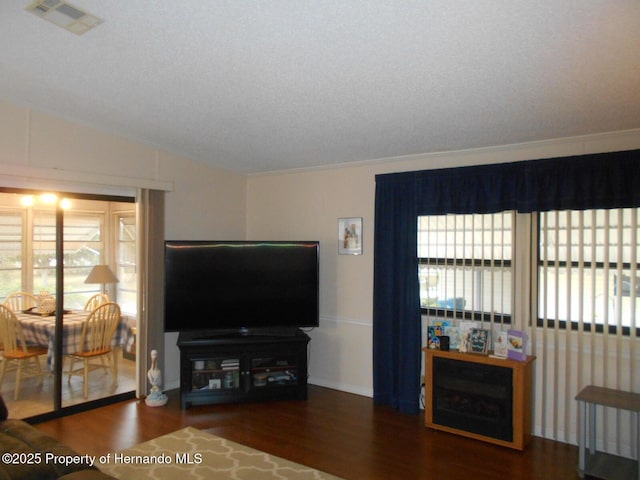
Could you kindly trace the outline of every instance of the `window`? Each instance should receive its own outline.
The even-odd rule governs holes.
[[[492,214],[420,216],[418,220],[418,241],[420,300],[422,309],[432,315],[482,320],[497,320],[508,324],[512,311],[512,264],[515,217],[513,211]]]
[[[639,236],[640,210],[632,208],[625,209],[556,211],[539,213],[537,227],[533,226],[532,238],[537,239],[537,270],[531,273],[523,288],[537,291],[537,324],[577,329],[580,324],[587,331],[595,326],[596,331],[616,332],[619,327],[625,335],[632,328],[640,327],[636,318],[640,308]],[[485,215],[437,215],[420,217],[418,221],[418,241],[420,300],[423,311],[430,315],[472,319],[491,319],[509,323],[512,316],[514,256],[519,248],[513,241],[516,222],[521,222],[525,214],[500,213]]]
[[[640,309],[640,280],[638,272],[639,251],[638,240],[638,209],[626,209],[547,212],[539,214],[538,293],[538,325],[543,325],[546,320],[552,326],[558,320],[561,326],[566,326],[569,321],[573,329],[583,324],[588,331],[594,323],[597,331],[602,331],[606,325],[611,333],[622,327],[623,333],[628,334],[629,328],[638,326],[636,316]]]
[[[31,285],[26,286],[25,290],[35,293],[46,291],[55,293],[56,289],[56,216],[54,211],[50,210],[49,212],[39,211],[33,211],[32,232],[32,237],[30,242],[33,246],[32,251],[32,266]]]
[[[116,214],[117,232],[117,270],[116,275],[119,280],[117,287],[117,294],[122,310],[133,315],[137,314],[137,286],[136,263],[136,223],[135,212],[129,212]]]
[[[5,298],[8,294],[22,290],[22,270],[24,261],[22,235],[23,223],[23,217],[22,213],[9,210],[0,210],[0,297]]]
[[[74,198],[71,202],[71,208],[64,210],[63,230],[64,242],[64,307],[70,309],[83,309],[88,298],[101,290],[101,285],[83,283],[94,265],[104,263],[115,266],[114,271],[119,278],[118,289],[115,296],[108,292],[127,314],[136,315],[136,287],[135,208],[133,203],[125,202]],[[56,207],[37,203],[24,206],[21,202],[25,195],[0,191],[0,301],[12,292],[25,291],[36,293],[42,291],[56,293]]]
[[[102,232],[104,228],[104,213],[100,212],[92,213],[77,213],[72,210],[67,210],[64,215],[64,298],[64,306],[71,309],[82,309],[89,295],[98,291],[99,286],[85,284],[84,281],[94,265],[103,262],[104,254],[104,246],[102,236]],[[34,213],[33,230],[33,292],[47,291],[56,292],[56,220],[54,211],[35,209]]]
[[[537,267],[526,280],[523,288],[537,291],[537,325],[566,328],[614,332],[620,331],[627,336],[631,328],[640,328],[636,316],[640,310],[640,282],[639,209],[628,208],[611,210],[557,211],[515,216],[511,213],[480,215],[443,215],[419,217],[418,230],[419,275],[421,308],[429,315],[457,318],[490,320],[510,323],[512,316],[514,256],[528,246],[529,238],[537,238]],[[515,222],[527,217],[539,219],[532,223],[530,235],[524,235],[519,245],[514,240]]]

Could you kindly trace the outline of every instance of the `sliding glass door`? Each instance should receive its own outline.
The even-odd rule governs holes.
[[[136,387],[136,361],[135,348],[137,328],[136,206],[133,199],[79,195],[59,196],[50,203],[37,192],[0,192],[0,303],[13,292],[28,292],[40,300],[49,296],[62,306],[62,312],[49,312],[39,307],[14,312],[28,341],[47,347],[47,354],[37,358],[45,375],[22,380],[17,401],[15,390],[17,370],[8,368],[0,388],[14,418],[26,418],[41,415],[55,410],[134,391]],[[65,369],[70,364],[68,354],[82,347],[73,339],[80,336],[89,312],[84,308],[90,297],[98,293],[104,293],[121,308],[121,317],[113,342],[117,349],[117,383],[108,369],[91,372],[88,379],[88,393],[84,394],[84,379],[81,375],[68,378]],[[96,265],[105,266],[116,276],[104,283],[87,283],[88,277]]]

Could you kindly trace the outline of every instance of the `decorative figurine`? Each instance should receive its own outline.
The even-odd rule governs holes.
[[[155,407],[158,406],[162,406],[166,404],[168,400],[167,396],[161,391],[159,387],[162,381],[161,372],[157,366],[157,350],[151,350],[151,366],[148,372],[147,376],[151,386],[151,390],[149,394],[145,399],[145,403],[149,406]]]
[[[465,353],[469,351],[469,334],[466,332],[461,335],[459,348],[459,352],[464,353]]]

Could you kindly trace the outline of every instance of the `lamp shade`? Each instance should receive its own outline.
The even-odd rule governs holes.
[[[118,278],[107,265],[95,265],[87,277],[84,283],[89,284],[100,284],[115,283],[119,282]]]

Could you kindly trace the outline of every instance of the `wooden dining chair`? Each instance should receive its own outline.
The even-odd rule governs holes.
[[[110,301],[108,294],[104,293],[97,293],[90,297],[86,303],[84,307],[84,311],[92,311],[99,306]]]
[[[26,292],[16,292],[7,296],[4,302],[5,305],[9,307],[12,311],[16,312],[20,312],[31,308],[37,306],[37,300],[36,296],[30,293]]]
[[[20,312],[37,306],[37,300],[36,296],[28,292],[15,292],[8,295],[5,299],[4,304],[10,308],[14,312]],[[0,351],[4,351],[4,347],[0,338]],[[11,362],[8,362],[10,365],[15,367],[15,363]]]
[[[91,311],[84,323],[81,335],[81,350],[67,355],[69,359],[68,378],[69,383],[73,375],[82,375],[84,383],[84,397],[88,399],[89,372],[97,368],[104,368],[112,373],[113,385],[117,385],[117,360],[114,348],[111,343],[118,327],[121,316],[120,306],[114,302],[109,302],[101,305]],[[82,366],[74,369],[75,361],[80,361]],[[101,363],[94,363],[99,358]]]
[[[22,329],[14,312],[4,304],[0,304],[0,342],[3,346],[3,356],[2,369],[0,375],[0,389],[2,386],[6,372],[9,364],[16,364],[16,370],[15,391],[14,398],[18,400],[21,379],[35,377],[40,377],[40,383],[42,383],[42,378],[45,373],[41,368],[38,356],[47,354],[47,346],[33,346],[27,345]]]

